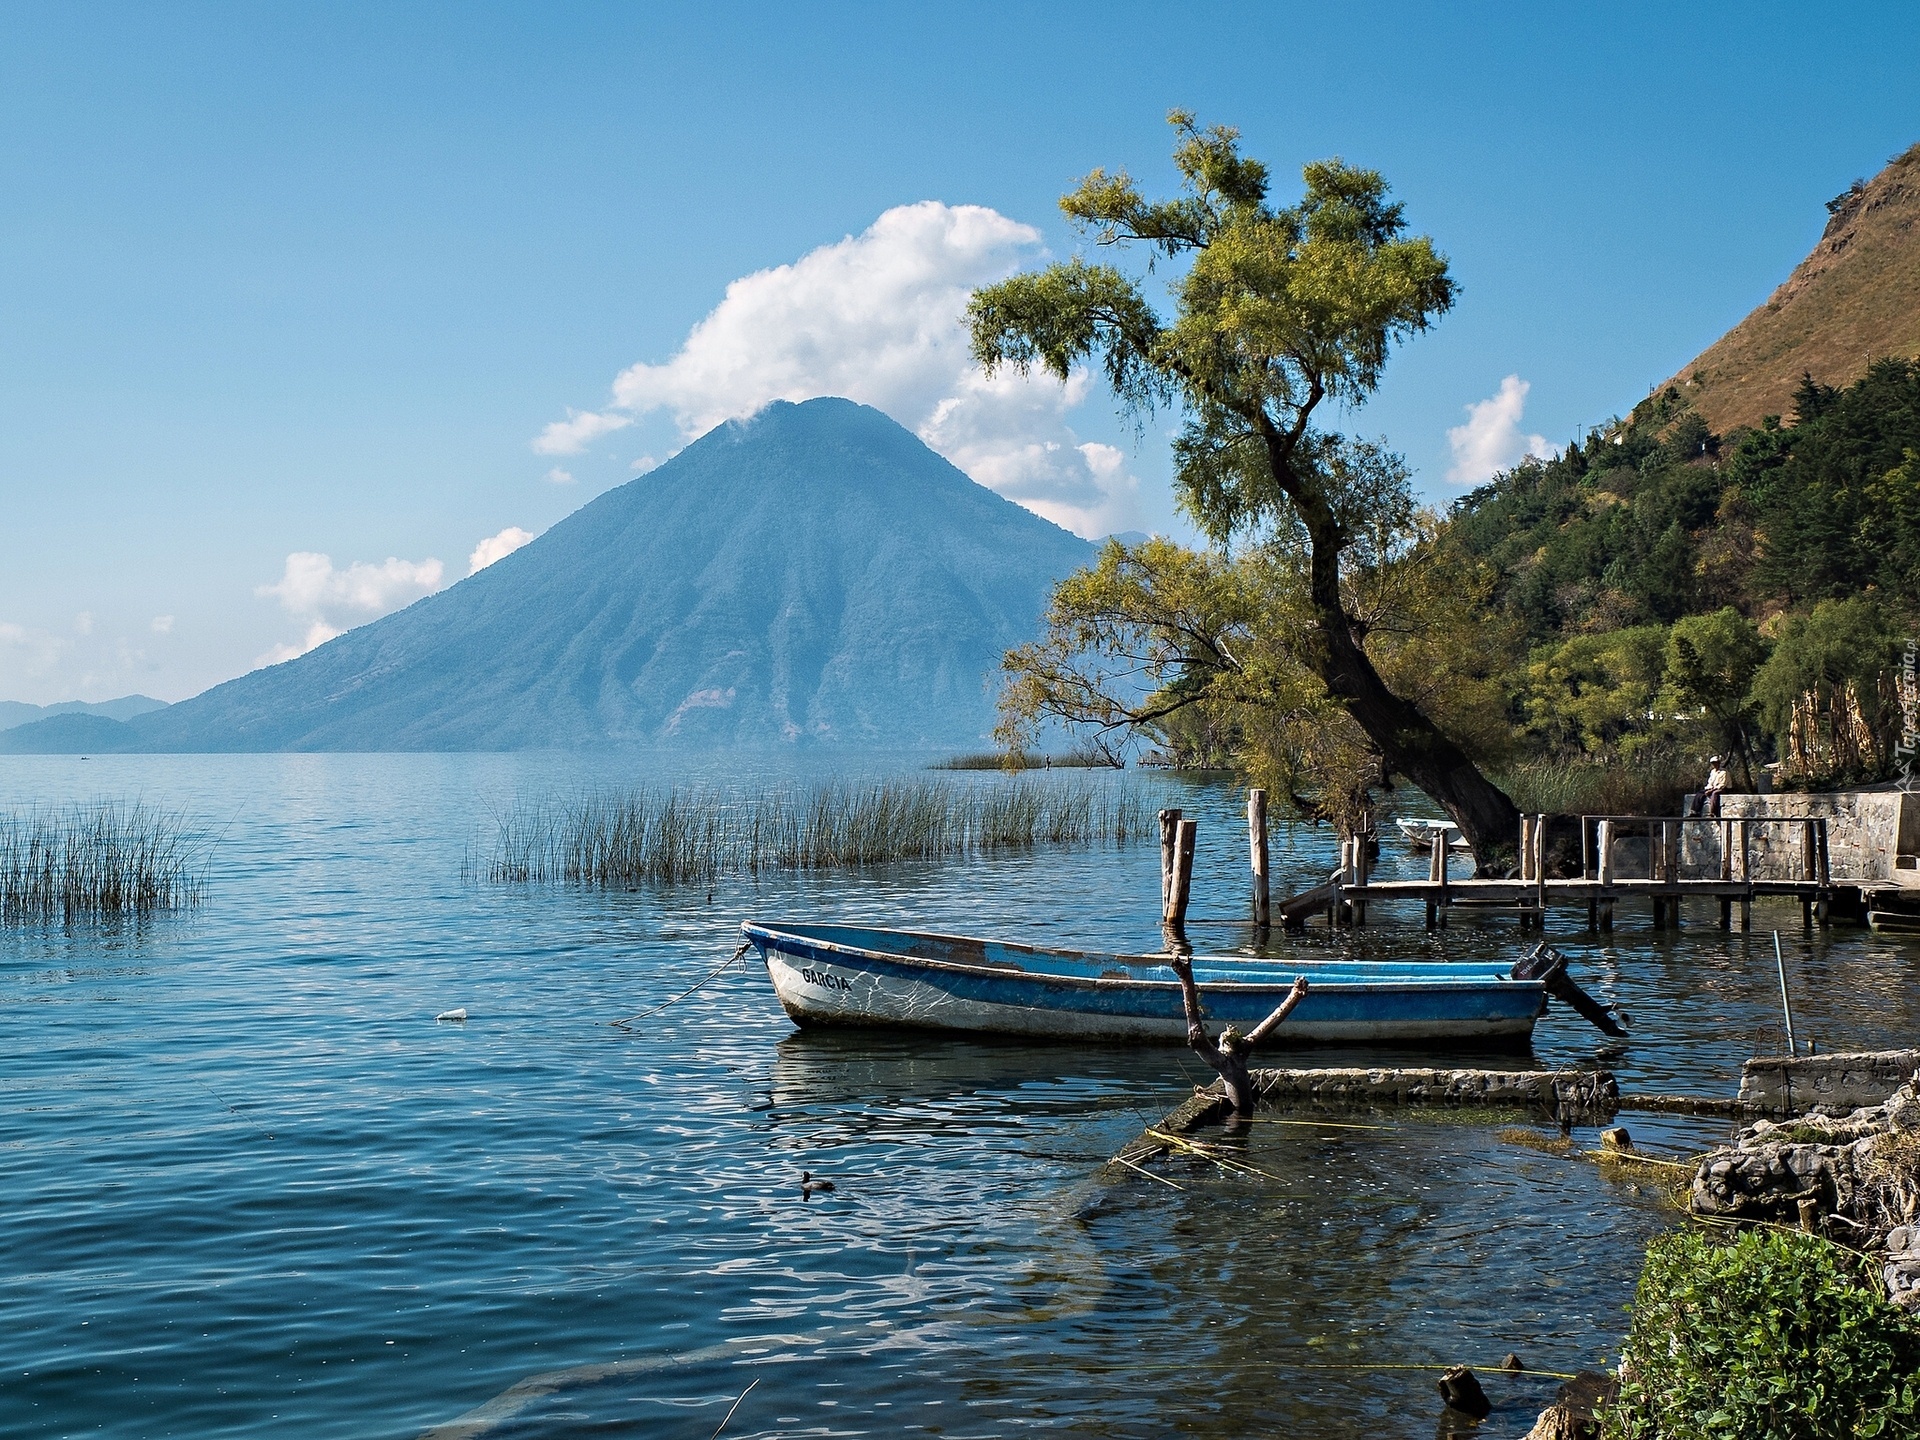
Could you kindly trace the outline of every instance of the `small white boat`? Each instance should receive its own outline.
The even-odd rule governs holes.
[[[1395,818],[1394,823],[1405,839],[1410,849],[1430,855],[1435,832],[1444,832],[1447,836],[1446,844],[1449,850],[1459,852],[1469,851],[1470,847],[1453,822],[1439,820]]]
[[[746,923],[746,940],[760,952],[783,1008],[799,1024],[882,1025],[1066,1039],[1185,1041],[1187,1028],[1180,988],[1164,956],[1099,954],[961,937],[854,926]],[[1262,960],[1231,956],[1193,957],[1194,975],[1213,1019],[1250,1028],[1271,1013],[1303,973],[1312,987],[1270,1045],[1526,1043],[1552,988],[1563,980],[1564,957],[1543,959],[1462,963]]]

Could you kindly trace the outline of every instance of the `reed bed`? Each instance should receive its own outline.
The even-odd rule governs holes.
[[[180,816],[136,803],[101,802],[96,805],[0,813],[0,924],[22,925],[147,918],[159,912],[191,908],[202,902],[205,886],[205,843]]]
[[[1110,758],[1091,749],[1076,749],[1057,755],[1026,751],[1008,752],[996,751],[964,753],[933,762],[928,769],[956,771],[1013,771],[1055,769],[1120,769]]]
[[[1678,815],[1681,797],[1704,783],[1704,764],[1650,756],[1636,765],[1609,765],[1586,761],[1533,761],[1518,765],[1495,777],[1524,813],[1572,814]]]
[[[646,882],[710,884],[727,875],[860,867],[905,861],[956,859],[1048,845],[1123,844],[1145,835],[1155,824],[1151,802],[1128,786],[1025,781],[973,786],[933,781],[893,780],[868,783],[838,782],[744,794],[719,788],[636,790],[586,795],[570,801],[518,804],[498,814],[491,847],[483,854],[471,847],[463,869],[469,880],[516,884],[558,884],[617,887]]]

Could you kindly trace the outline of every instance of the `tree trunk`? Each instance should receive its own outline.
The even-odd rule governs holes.
[[[1330,692],[1378,748],[1387,767],[1402,774],[1448,813],[1472,849],[1478,869],[1485,874],[1509,869],[1516,861],[1519,811],[1507,795],[1483,775],[1465,752],[1414,705],[1390,691],[1353,633],[1341,596],[1339,562],[1345,539],[1324,500],[1318,505],[1300,504],[1311,542],[1311,598],[1319,632],[1308,648],[1311,665]]]

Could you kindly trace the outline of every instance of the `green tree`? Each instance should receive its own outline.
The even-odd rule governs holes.
[[[1138,280],[1114,266],[1077,258],[976,291],[969,308],[974,354],[987,370],[1041,366],[1064,379],[1082,364],[1096,364],[1123,405],[1138,415],[1163,402],[1178,404],[1186,421],[1174,448],[1179,502],[1217,545],[1268,540],[1298,549],[1306,572],[1305,627],[1295,652],[1390,770],[1405,775],[1448,810],[1483,862],[1511,854],[1519,813],[1455,739],[1381,677],[1342,583],[1342,562],[1370,515],[1383,505],[1411,508],[1404,475],[1314,423],[1325,401],[1358,405],[1376,388],[1392,343],[1423,330],[1455,301],[1455,284],[1430,238],[1410,236],[1380,174],[1330,159],[1304,167],[1305,192],[1292,207],[1270,204],[1267,168],[1241,154],[1235,130],[1199,128],[1189,113],[1169,117],[1180,137],[1173,155],[1184,185],[1176,199],[1150,203],[1128,175],[1095,171],[1061,202],[1065,212],[1102,247],[1137,246],[1185,266],[1170,283],[1175,309],[1170,321],[1157,313]]]
[[[1675,622],[1667,638],[1664,675],[1665,696],[1671,708],[1696,708],[1704,711],[1719,733],[1722,750],[1739,765],[1738,781],[1744,789],[1752,790],[1752,736],[1757,710],[1750,693],[1756,676],[1768,650],[1756,627],[1730,606],[1709,614],[1685,617]]]
[[[1637,744],[1654,736],[1659,718],[1658,701],[1667,636],[1660,626],[1645,626],[1573,637],[1557,645],[1536,649],[1527,667],[1526,709],[1529,728],[1555,752],[1577,751],[1606,760],[1632,759]]]
[[[1775,737],[1778,753],[1790,772],[1805,780],[1843,782],[1881,778],[1891,770],[1901,723],[1895,676],[1900,662],[1900,635],[1892,620],[1871,597],[1822,601],[1808,614],[1786,617],[1772,652],[1755,676],[1752,698],[1764,728]]]

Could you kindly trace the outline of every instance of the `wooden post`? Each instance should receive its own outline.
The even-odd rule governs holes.
[[[1177,843],[1177,829],[1182,813],[1179,809],[1162,809],[1158,813],[1161,849],[1161,900],[1163,921],[1170,912],[1173,890],[1173,876]]]
[[[1270,921],[1269,898],[1269,855],[1266,794],[1265,789],[1253,788],[1248,793],[1248,817],[1252,880],[1252,903],[1254,924],[1261,930],[1268,929]]]
[[[1444,829],[1430,829],[1429,884],[1434,888],[1429,890],[1425,908],[1426,926],[1429,931],[1436,928],[1438,920],[1438,891],[1444,866]]]
[[[1649,820],[1647,827],[1649,873],[1648,880],[1657,882],[1662,878],[1660,873],[1663,857],[1663,848],[1660,837],[1660,826],[1657,821]]]
[[[1547,904],[1547,881],[1545,873],[1546,839],[1546,815],[1538,814],[1534,822],[1534,857],[1533,864],[1534,876],[1537,886],[1537,903],[1540,927],[1544,929]]]
[[[1435,851],[1437,858],[1439,911],[1438,922],[1441,928],[1446,928],[1449,902],[1449,888],[1447,832],[1443,829],[1435,832]]]
[[[1610,886],[1613,882],[1613,835],[1614,821],[1602,818],[1596,825],[1597,879],[1602,886]]]
[[[1723,819],[1720,823],[1720,877],[1723,882],[1730,882],[1733,877],[1733,821]]]
[[[1581,849],[1581,876],[1583,880],[1593,878],[1593,870],[1588,820],[1584,814],[1580,819]]]
[[[1183,927],[1188,905],[1196,841],[1197,821],[1180,819],[1176,823],[1177,829],[1171,888],[1167,907],[1163,917],[1165,922],[1176,927]]]
[[[1532,839],[1533,819],[1532,815],[1522,814],[1519,818],[1519,835],[1518,852],[1520,868],[1519,880],[1524,884],[1532,880],[1533,841]]]
[[[1363,829],[1355,837],[1355,857],[1356,883],[1363,891],[1368,884],[1370,876],[1369,841],[1370,831]],[[1367,903],[1364,894],[1353,903],[1351,912],[1355,926],[1364,926],[1366,922]]]
[[[1743,933],[1751,930],[1752,920],[1752,867],[1750,823],[1745,817],[1737,820],[1736,843],[1739,853],[1739,877],[1745,886],[1740,901],[1740,928]]]
[[[1828,842],[1828,819],[1822,818],[1815,822],[1817,829],[1817,881],[1824,890],[1830,886],[1830,864]]]
[[[1802,822],[1802,880],[1812,881],[1816,878],[1815,857],[1815,821],[1810,818]]]

